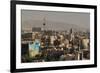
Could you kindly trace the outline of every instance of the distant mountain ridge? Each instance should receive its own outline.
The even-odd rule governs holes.
[[[47,25],[43,26],[43,24],[44,22],[39,20],[28,20],[28,21],[24,21],[22,22],[22,30],[31,30],[32,29],[32,27],[41,27],[41,28],[44,28],[46,30],[66,31],[66,30],[70,30],[72,28],[74,31],[89,31],[90,30],[90,28],[86,28],[82,26],[78,26],[79,24],[78,25],[77,24],[70,24],[70,23],[59,22],[59,21],[58,22],[55,22],[55,21],[49,21],[48,19],[45,23]],[[80,24],[81,25],[81,24]]]

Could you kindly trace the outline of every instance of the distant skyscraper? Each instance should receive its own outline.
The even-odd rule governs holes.
[[[33,27],[32,30],[32,32],[40,32],[41,30],[41,28],[39,27]]]
[[[73,31],[71,27],[70,32],[71,35]]]
[[[73,29],[71,27],[70,31],[69,35],[70,33],[70,40],[71,42],[74,38]]]

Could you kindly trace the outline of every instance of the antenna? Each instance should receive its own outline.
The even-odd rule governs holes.
[[[45,23],[45,16],[43,20],[44,21],[43,24],[43,26],[47,25]]]
[[[46,21],[44,16],[43,21],[43,29],[45,32],[45,28],[46,22],[45,24]]]

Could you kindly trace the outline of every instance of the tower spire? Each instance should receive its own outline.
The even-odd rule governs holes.
[[[43,20],[44,21],[43,24],[43,26],[47,25],[45,23],[45,16]]]
[[[46,23],[45,16],[43,19],[43,29],[45,32],[45,27]]]

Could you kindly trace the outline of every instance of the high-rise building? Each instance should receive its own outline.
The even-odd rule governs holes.
[[[41,27],[33,27],[32,30],[32,32],[41,32]]]

